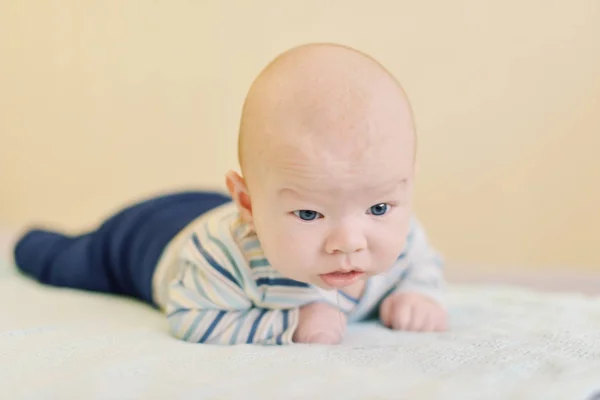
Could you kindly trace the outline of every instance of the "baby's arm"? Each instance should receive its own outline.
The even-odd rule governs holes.
[[[219,262],[201,246],[198,237],[194,235],[181,256],[181,271],[178,277],[170,286],[167,308],[167,316],[171,331],[174,336],[185,341],[212,344],[290,344],[299,319],[299,309],[269,309],[255,308],[243,289],[235,268],[230,262]]]
[[[380,313],[381,320],[385,325],[394,329],[399,329],[417,331],[423,331],[442,330],[446,329],[446,312],[444,306],[444,283],[443,264],[439,255],[429,244],[426,233],[418,221],[413,218],[407,242],[407,247],[403,256],[408,263],[408,267],[400,277],[393,290],[381,304]]]

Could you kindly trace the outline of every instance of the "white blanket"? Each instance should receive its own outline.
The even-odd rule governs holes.
[[[351,326],[345,344],[333,347],[300,345],[284,347],[235,346],[223,347],[181,343],[169,337],[165,321],[159,313],[138,302],[109,296],[41,286],[17,274],[14,268],[5,266],[0,273],[0,399],[301,399],[512,399],[590,399],[595,390],[600,392],[600,299],[573,294],[543,294],[510,287],[454,287],[450,289],[451,331],[444,334],[414,334],[391,332],[374,323]]]

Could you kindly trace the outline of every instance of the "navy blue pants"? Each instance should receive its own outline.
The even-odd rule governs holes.
[[[190,222],[207,211],[232,200],[224,195],[212,192],[182,192],[155,197],[127,207],[101,224],[96,230],[75,236],[68,236],[58,232],[36,229],[26,232],[17,242],[14,251],[15,260],[20,270],[42,283],[54,286],[123,295],[137,298],[155,306],[152,297],[152,277],[159,259],[167,244]]]

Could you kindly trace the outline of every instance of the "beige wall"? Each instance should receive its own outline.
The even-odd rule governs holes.
[[[597,0],[563,1],[372,1],[368,7],[364,1],[110,1],[4,1],[0,2],[0,224],[15,226],[39,220],[72,229],[83,229],[126,202],[156,192],[196,186],[221,188],[225,170],[236,167],[235,138],[242,99],[253,77],[273,56],[289,47],[309,41],[333,41],[355,46],[380,59],[403,83],[413,101],[420,137],[420,172],[416,206],[434,241],[451,262],[522,265],[534,268],[568,265],[600,271],[600,160],[595,157],[600,148],[600,4]]]

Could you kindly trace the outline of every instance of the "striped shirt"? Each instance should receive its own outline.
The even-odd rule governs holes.
[[[399,291],[416,291],[432,297],[442,303],[443,279],[442,262],[437,253],[429,246],[425,233],[416,219],[412,219],[405,249],[391,268],[386,272],[368,279],[360,299],[356,299],[340,291],[329,291],[287,278],[272,267],[264,256],[259,241],[248,225],[241,221],[234,203],[228,203],[207,213],[194,221],[167,246],[153,277],[154,300],[165,311],[173,336],[186,341],[213,344],[290,344],[298,322],[300,306],[317,301],[327,302],[346,314],[350,322],[362,320],[372,313],[387,294]]]

